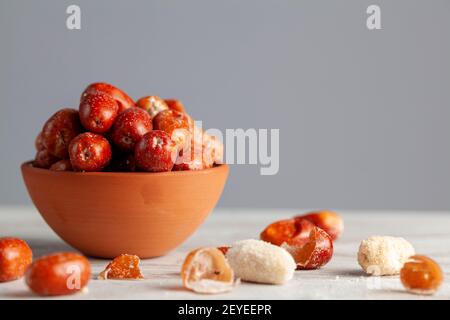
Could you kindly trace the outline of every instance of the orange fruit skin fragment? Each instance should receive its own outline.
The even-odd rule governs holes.
[[[284,242],[290,245],[297,244],[305,244],[308,240],[309,235],[311,230],[314,228],[314,224],[306,220],[298,219],[287,219],[274,222],[266,227],[260,235],[260,239],[278,246],[281,246]]]
[[[137,255],[122,254],[115,258],[114,258],[112,262],[108,264],[104,271],[101,272],[99,276],[100,279],[140,279],[144,278],[139,267],[140,259]]]
[[[282,246],[292,255],[297,265],[297,270],[309,270],[321,268],[331,260],[333,253],[333,243],[331,238],[327,232],[315,226],[310,233],[308,241],[304,244],[289,244],[287,243]]]

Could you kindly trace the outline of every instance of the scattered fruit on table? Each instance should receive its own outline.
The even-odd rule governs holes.
[[[139,264],[140,264],[140,259],[137,255],[123,254],[115,258],[114,258],[112,262],[108,264],[106,268],[99,274],[98,279],[106,280],[109,279],[117,279],[115,280],[124,279],[143,279],[144,277],[141,272]]]
[[[282,244],[282,248],[284,248],[291,254],[295,261],[299,270],[308,270],[321,268],[331,260],[333,253],[333,244],[332,239],[328,233],[317,227],[313,227],[309,235],[308,240],[305,244],[295,243],[291,244],[287,243]]]
[[[197,293],[212,294],[222,293],[230,291],[239,283],[239,280],[235,280],[234,273],[223,253],[218,248],[200,248],[189,253],[185,259],[181,269],[181,278],[184,287]]]
[[[0,238],[0,282],[5,282],[15,280],[20,278],[24,276],[26,270],[32,262],[32,252],[30,248],[26,242],[22,239],[7,237],[3,237],[5,238]]]
[[[428,257],[421,255],[415,255],[408,258],[400,271],[400,278],[403,285],[407,291],[417,294],[430,295],[436,292],[443,282],[443,273],[439,265],[435,261]]]
[[[266,227],[260,235],[260,239],[264,241],[269,242],[275,245],[280,246],[284,243],[291,244],[303,244],[307,242],[310,234],[314,227],[314,224],[304,219],[293,219],[280,220],[273,223]]]
[[[344,227],[343,219],[339,216],[336,212],[327,210],[321,210],[323,211],[312,212],[302,215],[296,216],[295,219],[305,219],[313,223],[318,227],[322,229],[329,234],[332,238],[334,240],[338,239],[341,235],[343,231]]]
[[[401,269],[408,258],[414,255],[415,253],[414,247],[406,240],[400,237],[382,236],[371,236],[361,242],[357,256],[358,262],[364,271],[368,274],[376,276],[389,275],[395,275],[399,274]]]
[[[229,248],[225,256],[237,277],[245,281],[270,284],[282,284],[292,279],[296,267],[296,263],[290,254],[284,249],[264,241],[251,239],[236,242]]]
[[[91,269],[89,261],[83,256],[79,254],[71,252],[63,252],[49,255],[38,259],[33,262],[26,272],[26,283],[31,290],[38,295],[47,296],[66,295],[75,293],[80,291],[87,286],[91,276]]]

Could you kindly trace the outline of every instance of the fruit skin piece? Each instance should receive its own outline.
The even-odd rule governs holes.
[[[417,294],[429,295],[435,293],[439,288],[443,282],[444,276],[439,264],[430,258],[422,255],[414,255],[407,260],[400,271],[400,278],[403,285],[409,292]]]
[[[344,227],[343,219],[339,216],[336,212],[327,210],[321,210],[323,211],[311,212],[304,215],[296,216],[295,219],[304,219],[308,220],[313,223],[318,227],[322,229],[328,233],[332,238],[334,240],[338,239],[341,235],[343,231]]]
[[[190,142],[191,136],[193,129],[193,123],[191,118],[187,114],[172,110],[166,110],[159,112],[153,120],[153,126],[155,130],[161,130],[166,132],[177,145],[180,150],[184,147],[186,143]]]
[[[60,160],[51,165],[51,166],[49,169],[53,171],[73,171],[72,166],[70,160],[64,159],[62,160]]]
[[[127,109],[135,106],[135,103],[131,97],[122,90],[108,83],[99,82],[97,83],[93,83],[88,86],[83,92],[81,96],[80,101],[81,101],[88,95],[94,94],[103,93],[110,95],[117,103],[119,107],[118,114]]]
[[[231,245],[226,254],[226,257],[236,276],[244,281],[272,284],[282,284],[292,279],[296,266],[293,258],[287,251],[282,248],[260,240],[251,239],[239,241]]]
[[[59,158],[51,154],[46,148],[37,151],[33,164],[34,167],[46,169],[50,168],[53,164],[60,160]]]
[[[111,159],[112,154],[111,147],[107,139],[100,135],[88,132],[86,132],[73,139],[69,147],[71,164],[74,171],[100,171],[108,165]]]
[[[234,273],[223,253],[218,248],[200,248],[190,252],[185,259],[181,269],[181,278],[184,287],[197,293],[212,294],[227,292],[233,289],[233,287],[240,282],[234,280]]]
[[[134,150],[136,145],[146,133],[152,130],[153,127],[151,118],[147,112],[139,108],[134,107],[126,110],[118,116],[111,130],[111,138],[116,147],[122,151],[126,151],[126,152]]]
[[[58,111],[49,118],[42,129],[42,142],[45,148],[53,155],[59,158],[68,158],[68,147],[72,139],[79,135],[83,130],[80,122],[78,110],[65,108]]]
[[[278,246],[281,246],[284,242],[291,245],[296,244],[303,244],[307,242],[309,238],[310,233],[314,227],[314,224],[313,224],[307,220],[285,219],[273,223],[266,227],[260,235],[260,239]]]
[[[106,268],[99,274],[98,279],[104,280],[111,279],[141,279],[145,277],[142,274],[139,266],[140,260],[138,256],[126,254],[123,254],[115,258],[114,258],[112,262],[108,264]]]
[[[391,275],[395,275],[399,274],[401,269],[410,256],[414,256],[415,252],[414,248],[410,243],[404,239],[399,237],[383,236],[372,236],[362,241],[359,247],[357,258],[359,264],[366,273],[374,276]]]
[[[158,130],[153,130],[144,135],[143,137],[136,146],[135,151],[135,155],[136,167],[141,170],[151,172],[163,172],[172,170],[177,156],[178,150],[176,144],[174,143],[166,132]]]
[[[34,261],[26,272],[26,283],[31,290],[35,293],[42,296],[47,296],[66,295],[76,293],[85,287],[89,282],[91,275],[91,269],[89,261],[83,256],[79,254],[71,252],[62,252],[48,255]]]
[[[164,100],[169,109],[180,112],[185,113],[186,113],[186,111],[183,104],[180,100],[174,99],[166,99]]]
[[[32,262],[32,251],[28,245],[25,241],[21,239],[8,237],[3,237],[5,238],[0,238],[0,282],[12,281],[20,278],[24,275],[26,270]]]
[[[88,94],[81,100],[79,108],[80,121],[84,128],[93,133],[105,133],[111,128],[118,114],[119,106],[117,102],[110,95],[103,93],[99,93],[95,94]]]
[[[307,242],[303,244],[297,243],[291,244],[285,243],[281,246],[286,249],[293,257],[297,265],[297,270],[309,270],[321,268],[331,260],[333,253],[333,244],[331,236],[323,230],[317,227],[314,227],[310,232],[309,237]]]
[[[141,98],[137,101],[136,106],[148,112],[152,119],[153,118],[160,112],[166,110],[168,110],[168,106],[164,100],[157,96],[146,96]]]

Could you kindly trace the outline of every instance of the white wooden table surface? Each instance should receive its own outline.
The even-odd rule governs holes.
[[[293,280],[284,285],[267,285],[243,283],[229,293],[217,295],[200,295],[184,290],[181,286],[179,269],[187,252],[197,247],[229,244],[237,240],[252,238],[257,238],[261,230],[269,223],[302,212],[301,210],[227,210],[221,209],[214,212],[194,235],[178,249],[166,256],[142,261],[141,266],[146,279],[138,281],[109,281],[95,280],[96,276],[109,261],[92,259],[93,278],[90,282],[88,292],[59,298],[68,299],[264,299],[427,299],[431,298],[405,293],[398,277],[368,277],[363,274],[355,259],[359,243],[362,239],[371,235],[386,235],[403,236],[415,246],[417,252],[430,256],[439,262],[445,273],[446,280],[438,293],[431,297],[437,299],[450,299],[450,212],[341,212],[345,222],[345,229],[343,237],[335,242],[334,258],[323,269],[310,271],[297,271]],[[36,256],[64,250],[73,250],[55,235],[33,207],[0,207],[0,236],[15,236],[27,240]],[[30,292],[22,280],[0,284],[0,299],[40,299]]]

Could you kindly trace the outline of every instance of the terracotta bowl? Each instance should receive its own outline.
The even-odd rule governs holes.
[[[156,173],[120,173],[98,172],[87,173],[75,172],[59,172],[35,168],[28,162],[21,166],[22,174],[31,199],[46,222],[59,236],[69,244],[89,256],[111,258],[123,253],[135,254],[143,258],[160,256],[179,246],[194,232],[214,208],[222,193],[228,174],[228,165],[222,165],[209,169],[197,171],[187,171]]]

